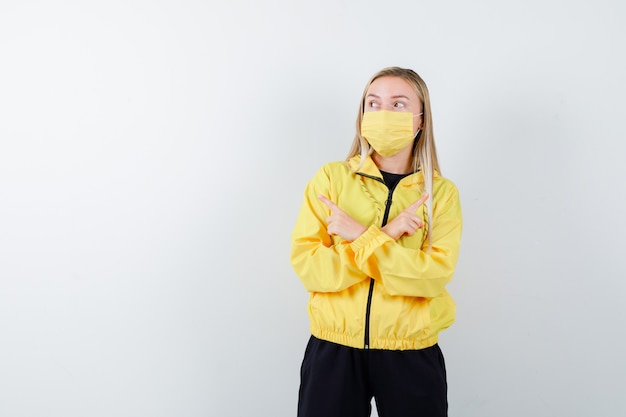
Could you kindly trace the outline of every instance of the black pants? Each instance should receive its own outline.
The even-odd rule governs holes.
[[[438,345],[420,350],[397,351],[356,349],[336,344],[311,337],[308,343],[301,369],[301,382],[299,394],[298,417],[365,417],[371,414],[371,398],[375,398],[379,417],[406,417],[410,416],[443,417],[447,416],[447,385],[444,358]]]

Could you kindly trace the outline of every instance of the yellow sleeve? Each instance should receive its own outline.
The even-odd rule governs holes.
[[[428,241],[420,250],[403,247],[400,241],[386,241],[381,246],[376,238],[369,238],[364,245],[358,238],[351,245],[355,253],[355,260],[358,268],[382,284],[390,295],[410,296],[431,298],[440,295],[452,278],[458,258],[462,228],[462,216],[458,189],[448,180],[434,196],[432,234],[432,251],[427,251]],[[371,228],[365,233],[386,235],[380,230]]]
[[[317,198],[321,194],[333,199],[330,169],[326,166],[319,170],[305,188],[304,198],[291,238],[291,248],[290,261],[296,273],[309,292],[339,292],[369,277],[358,268],[355,259],[355,254],[348,242],[342,239],[337,239],[337,244],[327,232],[326,218],[331,215],[328,207]]]

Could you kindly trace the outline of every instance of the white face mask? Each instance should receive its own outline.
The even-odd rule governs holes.
[[[418,134],[413,134],[413,118],[421,115],[422,113],[415,115],[408,112],[396,112],[384,110],[368,112],[363,114],[361,126],[361,134],[375,150],[379,154],[383,156],[392,156],[408,146],[415,138]]]

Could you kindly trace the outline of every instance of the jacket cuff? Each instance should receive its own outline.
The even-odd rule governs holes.
[[[378,226],[372,225],[360,236],[357,239],[350,243],[350,247],[351,247],[355,254],[369,247],[370,248],[373,246],[378,247],[387,242],[388,241],[394,241],[391,237],[382,231]]]

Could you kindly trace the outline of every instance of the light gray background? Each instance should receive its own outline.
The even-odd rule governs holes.
[[[442,172],[460,188],[465,220],[462,252],[451,291],[458,304],[458,322],[440,338],[448,362],[450,416],[617,416],[626,414],[626,339],[624,335],[626,170],[624,161],[625,7],[622,1],[338,1],[0,1],[0,415],[4,417],[57,416],[295,416],[300,364],[308,334],[307,295],[288,263],[289,239],[306,182],[325,161],[344,159],[351,142],[359,97],[369,76],[387,65],[415,68],[429,84]]]

